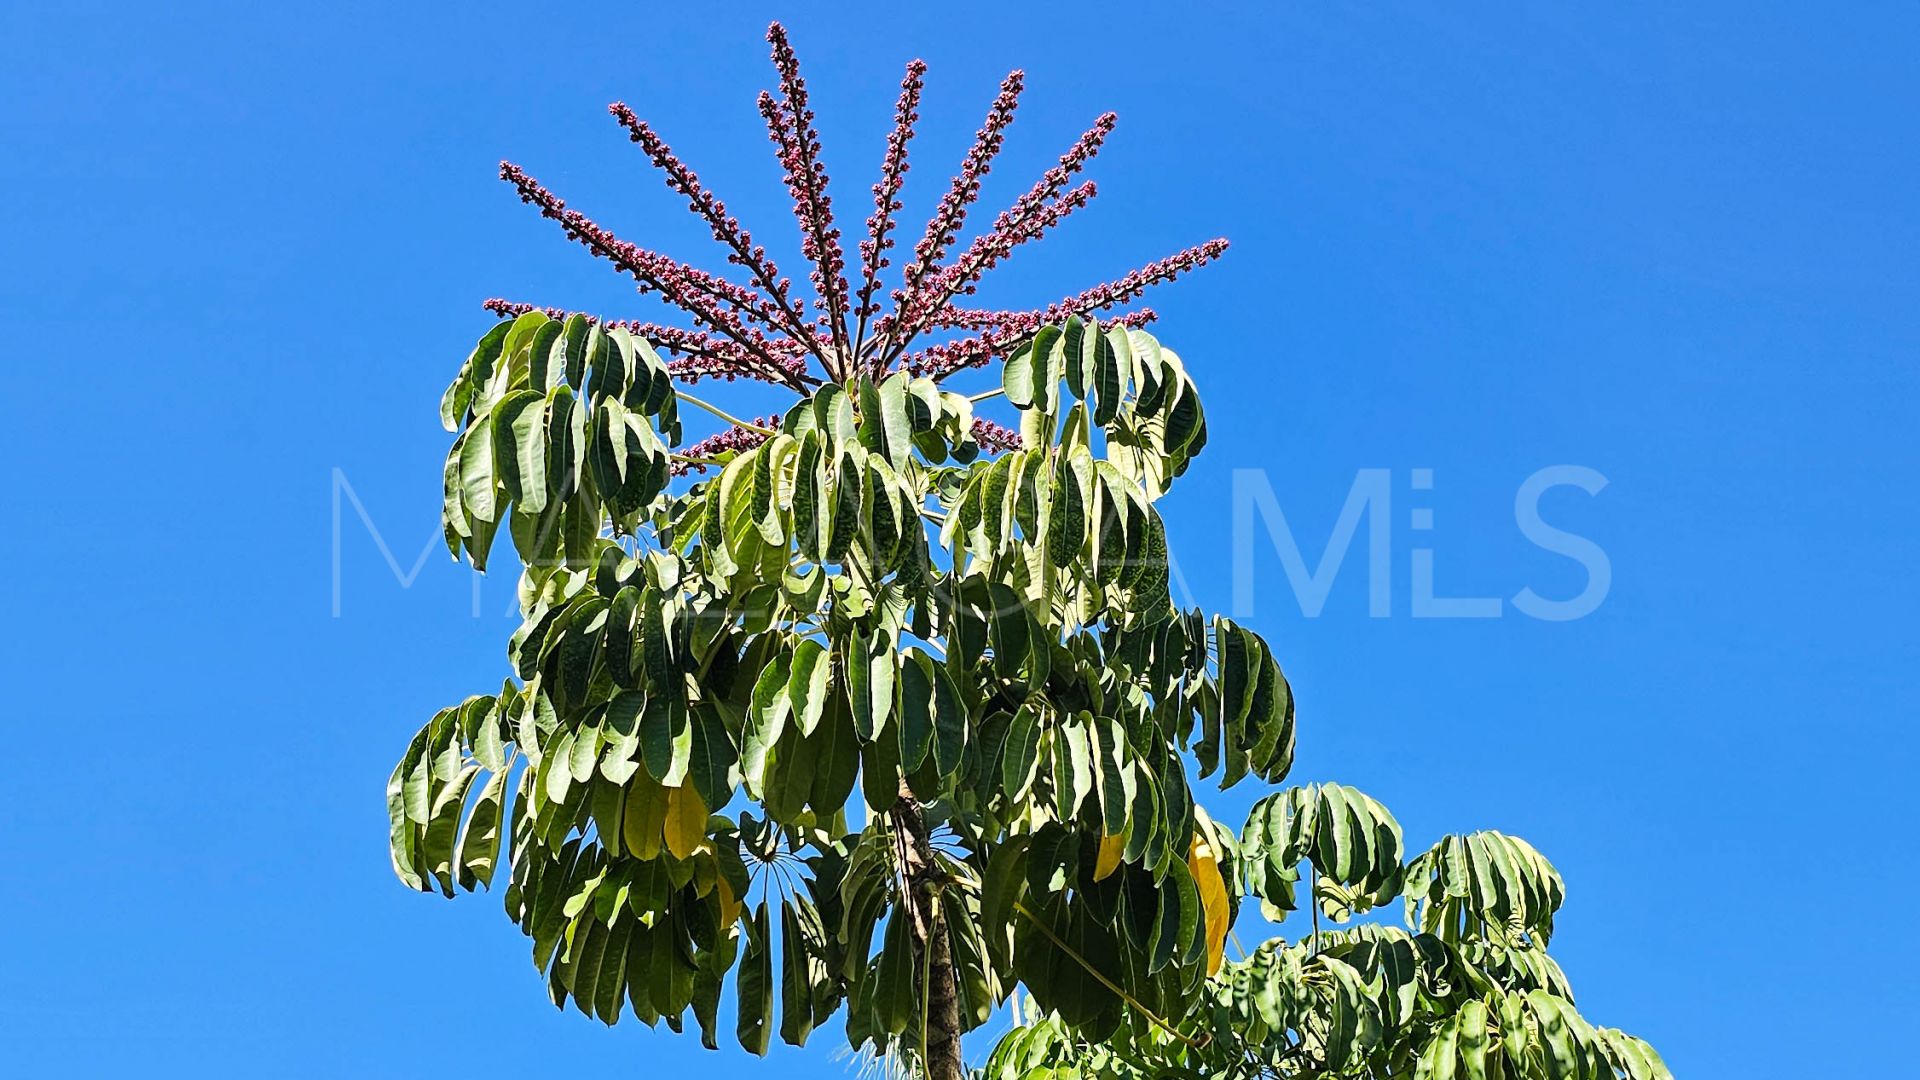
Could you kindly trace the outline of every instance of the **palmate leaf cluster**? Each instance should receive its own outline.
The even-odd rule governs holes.
[[[1289,788],[1256,804],[1242,833],[1232,888],[1277,920],[1295,909],[1302,866],[1315,878],[1311,904],[1336,925],[1290,942],[1278,937],[1223,965],[1192,1008],[1169,1021],[1133,1012],[1119,1029],[1092,1039],[1057,1015],[1043,1016],[1000,1039],[981,1074],[984,1080],[1062,1080],[1080,1077],[1403,1077],[1415,1080],[1549,1080],[1656,1080],[1670,1075],[1657,1053],[1641,1039],[1590,1023],[1574,1009],[1567,978],[1545,950],[1565,890],[1557,872],[1526,842],[1493,831],[1449,836],[1405,863],[1400,828],[1387,811],[1362,793],[1337,784]],[[1406,925],[1347,921],[1356,913],[1403,898]]]
[[[490,886],[525,936],[553,1001],[611,1024],[628,1015],[681,1030],[689,1011],[707,1046],[718,1046],[721,999],[734,1002],[736,1041],[757,1054],[838,1021],[850,1046],[917,1055],[925,1032],[930,933],[947,945],[966,1029],[980,1026],[1017,990],[1034,1019],[998,1044],[985,1069],[990,1076],[1145,1075],[1664,1076],[1645,1044],[1581,1021],[1545,947],[1562,894],[1557,874],[1530,846],[1493,833],[1451,838],[1409,861],[1392,815],[1362,793],[1334,785],[1287,789],[1262,801],[1238,835],[1205,814],[1189,777],[1283,782],[1294,758],[1293,692],[1271,648],[1250,629],[1172,603],[1159,501],[1206,442],[1205,414],[1180,358],[1142,330],[1074,318],[1042,329],[1005,361],[1000,390],[1020,415],[1021,448],[987,454],[975,439],[974,400],[907,371],[827,382],[757,433],[759,442],[693,461],[682,450],[679,388],[650,344],[622,328],[531,311],[482,337],[441,403],[455,439],[446,461],[443,517],[449,549],[484,568],[504,530],[521,565],[520,613],[501,690],[440,711],[414,736],[388,782],[393,868],[410,887],[447,894]],[[1294,910],[1303,866],[1319,911],[1338,921],[1404,898],[1408,930],[1355,924],[1227,960],[1228,927],[1249,897],[1276,919]],[[934,918],[918,926],[910,890],[928,889]]]

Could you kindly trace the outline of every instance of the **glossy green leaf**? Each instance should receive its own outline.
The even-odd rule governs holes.
[[[786,691],[790,709],[802,735],[811,735],[825,710],[832,677],[832,657],[819,642],[809,638],[800,640],[795,647]]]
[[[742,1048],[755,1055],[766,1056],[771,1041],[775,987],[772,966],[772,933],[768,908],[763,900],[747,924],[747,945],[739,967],[737,1011],[737,1037]]]

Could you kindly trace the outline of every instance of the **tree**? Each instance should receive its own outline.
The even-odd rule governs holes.
[[[1010,74],[883,310],[879,301],[926,68],[909,64],[850,282],[805,86],[783,30],[769,30],[781,90],[758,100],[793,197],[815,295],[808,311],[766,253],[648,125],[619,103],[611,111],[723,246],[736,279],[708,273],[616,238],[510,163],[501,174],[572,238],[693,318],[696,329],[608,320],[504,301],[444,396],[446,542],[484,571],[502,524],[522,565],[511,678],[434,716],[409,743],[387,786],[393,867],[406,884],[448,895],[496,883],[556,1003],[612,1023],[627,1013],[680,1030],[689,1009],[710,1048],[730,980],[740,1044],[765,1054],[775,1031],[795,1045],[843,1009],[848,1044],[888,1054],[938,1080],[963,1076],[960,1040],[1019,988],[1031,1019],[993,1051],[990,1075],[1379,1075],[1664,1076],[1645,1044],[1580,1021],[1546,946],[1560,879],[1530,846],[1493,833],[1453,838],[1406,863],[1398,825],[1381,806],[1349,787],[1295,787],[1263,801],[1238,837],[1198,806],[1187,775],[1281,783],[1294,755],[1294,697],[1274,654],[1251,629],[1173,605],[1158,501],[1206,443],[1205,414],[1181,359],[1144,330],[1151,311],[1113,312],[1225,249],[1215,240],[1032,312],[962,308],[981,276],[1093,197],[1076,178],[1114,127],[1105,115],[975,241],[952,253],[1015,110],[1023,76]],[[1276,917],[1292,909],[1303,864],[1315,910],[1337,923],[1404,894],[1410,929],[1354,924],[1225,960],[1227,933],[1244,896]],[[783,415],[745,421],[688,392],[694,382],[746,377],[789,389],[799,398]],[[682,404],[716,415],[725,429],[685,445]],[[998,367],[998,383],[969,396],[946,387],[950,376]],[[975,415],[975,406],[1004,395],[1018,432]]]

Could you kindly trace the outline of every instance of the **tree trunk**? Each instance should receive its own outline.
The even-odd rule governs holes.
[[[913,940],[916,976],[926,973],[926,1044],[922,1049],[928,1080],[965,1080],[965,1071],[961,1050],[961,1017],[958,987],[939,892],[948,879],[934,855],[921,807],[903,782],[899,799],[891,813],[902,842],[902,856],[908,888],[906,897]]]

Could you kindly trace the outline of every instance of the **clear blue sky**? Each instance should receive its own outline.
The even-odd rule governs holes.
[[[1311,563],[1361,469],[1388,469],[1391,616],[1369,618],[1364,527],[1316,619],[1303,617],[1265,533],[1257,533],[1253,624],[1275,644],[1301,697],[1300,778],[1353,782],[1391,806],[1416,842],[1483,825],[1530,837],[1570,881],[1557,949],[1589,1016],[1648,1036],[1687,1078],[1882,1074],[1906,1058],[1917,951],[1898,921],[1914,891],[1916,391],[1920,19],[1905,5],[1621,4],[1574,15],[1546,6],[1120,4],[928,9],[624,4],[549,16],[526,4],[395,15],[387,5],[12,5],[0,30],[0,300],[14,378],[52,371],[61,392],[18,402],[7,425],[14,721],[0,828],[0,1072],[18,1075],[362,1075],[696,1067],[712,1077],[844,1075],[822,1047],[777,1054],[778,1072],[633,1024],[610,1031],[551,1009],[496,898],[420,898],[390,878],[381,785],[407,737],[433,709],[500,680],[511,582],[482,584],[437,554],[402,588],[349,500],[341,530],[340,615],[333,615],[333,477],[343,476],[405,571],[435,535],[441,453],[435,401],[496,294],[611,313],[650,309],[518,203],[493,170],[507,155],[625,234],[704,260],[713,251],[602,110],[615,97],[633,103],[765,237],[786,244],[786,204],[751,99],[769,80],[760,31],[784,13],[808,66],[843,207],[864,202],[902,62],[917,54],[933,65],[909,201],[924,208],[1007,67],[1025,67],[1030,89],[987,201],[1005,200],[1103,108],[1123,119],[1096,171],[1104,196],[1046,249],[1009,265],[995,299],[1047,301],[1190,241],[1231,236],[1228,260],[1154,301],[1209,401],[1213,442],[1170,504],[1178,558],[1199,603],[1230,606],[1232,472],[1263,469]],[[1541,513],[1607,553],[1611,589],[1589,618],[1414,619],[1412,563],[1428,549],[1443,596],[1576,595],[1582,566],[1528,542],[1514,524],[1514,491],[1537,469],[1570,463],[1605,475],[1602,492],[1549,491]],[[1251,787],[1212,801],[1237,823]]]

